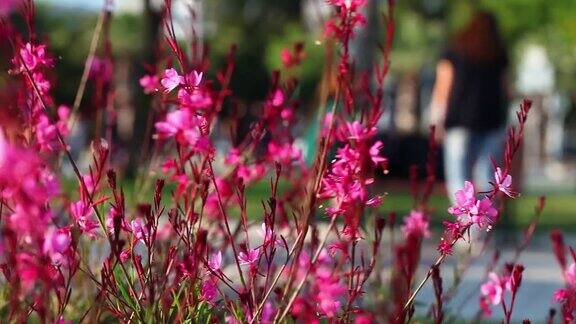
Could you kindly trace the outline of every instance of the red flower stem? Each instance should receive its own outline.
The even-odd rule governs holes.
[[[223,205],[222,200],[218,186],[213,168],[212,161],[208,160],[208,166],[210,171],[210,175],[217,195],[219,208],[222,216],[224,220],[226,231],[231,246],[233,250],[234,258],[241,281],[244,289],[247,289],[246,283],[243,274],[238,258],[238,253],[230,228],[228,218]]]

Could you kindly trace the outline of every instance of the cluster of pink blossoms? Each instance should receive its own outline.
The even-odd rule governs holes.
[[[53,61],[47,54],[45,45],[35,45],[30,42],[22,45],[12,60],[14,67],[10,72],[14,74],[23,74],[27,90],[25,92],[25,103],[23,103],[24,110],[23,114],[26,118],[36,138],[36,145],[40,151],[52,152],[64,149],[58,137],[66,137],[68,133],[68,129],[67,125],[70,113],[68,107],[62,105],[58,107],[57,112],[58,120],[52,123],[46,111],[46,105],[51,104],[53,101],[50,95],[51,84],[45,76],[45,68],[51,66]]]
[[[309,275],[311,279],[311,285],[307,294],[297,298],[291,310],[293,315],[307,322],[317,322],[318,320],[315,314],[319,313],[330,319],[334,319],[341,309],[342,305],[343,295],[347,290],[346,285],[332,268],[334,260],[324,249],[320,254],[316,263],[312,265]],[[303,253],[300,257],[298,261],[300,272],[297,276],[303,276],[305,272],[311,265],[310,255]]]
[[[69,227],[58,228],[53,225],[54,217],[53,213],[49,206],[49,202],[59,194],[59,184],[57,178],[47,167],[34,151],[24,148],[14,146],[7,142],[4,135],[0,133],[0,196],[6,209],[10,210],[11,214],[7,217],[0,249],[3,262],[2,267],[15,270],[12,274],[4,273],[9,281],[20,280],[24,293],[31,293],[34,287],[41,283],[45,284],[47,288],[60,287],[63,283],[62,272],[57,271],[58,267],[64,271],[74,259],[71,247],[71,233]]]
[[[509,322],[516,296],[521,284],[524,267],[519,264],[505,264],[504,275],[500,276],[494,272],[490,272],[488,276],[488,281],[481,286],[481,290],[480,306],[485,316],[491,316],[492,313],[491,306],[502,305],[505,315]],[[511,295],[508,301],[506,297],[507,291]]]
[[[478,227],[490,230],[492,225],[495,222],[498,215],[497,209],[492,206],[492,201],[488,196],[477,200],[474,185],[470,182],[466,181],[463,189],[458,190],[455,194],[456,203],[448,209],[449,213],[457,217],[457,219],[464,227],[475,223]]]
[[[428,238],[431,234],[429,228],[429,220],[423,212],[414,210],[409,213],[409,215],[404,218],[404,225],[402,226],[402,230],[406,237],[412,235],[417,237],[421,237]]]
[[[387,160],[379,154],[383,144],[379,141],[371,142],[377,131],[375,126],[366,127],[356,121],[351,123],[346,122],[338,131],[338,139],[347,142],[344,146],[338,149],[335,158],[329,166],[329,170],[322,180],[322,185],[318,197],[325,199],[333,199],[332,206],[326,208],[326,213],[331,216],[344,216],[347,226],[348,234],[356,233],[359,215],[355,214],[361,206],[372,207],[379,206],[382,200],[380,196],[369,196],[367,186],[373,183],[374,179],[371,175],[373,170],[379,167],[386,170]]]

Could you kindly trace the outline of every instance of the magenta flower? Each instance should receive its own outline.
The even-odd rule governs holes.
[[[403,232],[406,236],[413,235],[417,237],[430,237],[429,222],[427,218],[423,212],[412,210],[408,216],[404,218],[404,224],[402,227]]]
[[[187,75],[186,76],[186,81],[190,86],[197,87],[199,86],[202,80],[203,76],[203,72],[198,72],[194,70],[192,72]]]
[[[148,230],[145,225],[143,220],[139,218],[135,218],[137,219],[132,220],[130,224],[130,228],[136,239],[142,241],[140,242],[146,243],[148,232]]]
[[[261,164],[256,164],[250,165],[240,164],[237,169],[237,177],[242,178],[244,183],[247,184],[262,178],[265,174],[266,170],[265,166]]]
[[[91,238],[96,238],[96,231],[99,226],[98,222],[92,218],[93,211],[91,207],[83,201],[80,200],[74,203],[70,204],[70,213],[81,231],[86,234]]]
[[[498,190],[502,191],[503,193],[512,198],[516,197],[515,196],[514,192],[512,190],[512,179],[511,175],[503,173],[500,167],[496,167],[496,172],[494,173],[495,179],[495,185],[497,186]]]
[[[194,89],[190,91],[186,89],[180,89],[178,92],[178,100],[181,107],[192,110],[205,109],[210,107],[213,103],[212,99],[208,92],[202,89]]]
[[[63,255],[69,248],[72,240],[70,230],[69,228],[56,229],[52,228],[47,231],[45,239],[43,246],[43,251],[50,256],[51,260],[56,264],[61,264],[64,260]]]
[[[0,17],[5,16],[6,16],[23,2],[22,0],[3,0],[1,1],[0,2]]]
[[[474,185],[470,182],[466,181],[463,189],[456,191],[455,196],[456,200],[456,204],[450,207],[448,210],[449,213],[455,216],[459,216],[464,215],[469,213],[471,208],[476,205],[476,201]]]
[[[384,146],[384,144],[380,141],[376,141],[370,148],[369,152],[370,154],[371,159],[375,166],[380,165],[381,165],[383,169],[386,169],[387,158],[383,157],[380,155],[380,151]]]
[[[115,225],[116,218],[121,217],[120,213],[115,207],[111,207],[109,211],[106,215],[105,225],[106,225],[107,230],[110,234],[114,234],[115,228],[114,229]],[[130,227],[127,223],[125,218],[120,219],[120,227],[118,230],[130,231]]]
[[[343,132],[345,133],[345,138],[354,140],[359,141],[364,141],[368,139],[373,137],[377,132],[377,127],[371,127],[367,128],[363,126],[359,121],[355,121],[351,123],[347,122],[346,124],[346,128]]]
[[[222,255],[221,251],[218,251],[218,252],[212,255],[211,256],[208,260],[208,266],[211,270],[216,271],[220,269],[221,267],[222,259]]]
[[[209,279],[204,281],[202,285],[201,290],[200,298],[205,301],[211,304],[213,304],[213,303],[216,298],[218,294],[217,286],[215,282],[211,279]]]
[[[259,254],[259,249],[257,248],[255,249],[249,249],[246,253],[244,252],[239,252],[238,257],[238,258],[240,265],[251,265],[258,260]]]
[[[25,71],[27,67],[30,71],[34,71],[37,68],[41,66],[48,66],[52,64],[52,60],[47,57],[46,52],[46,45],[34,45],[30,43],[26,43],[19,51],[20,55],[13,58],[12,61],[18,68],[19,72]]]
[[[341,305],[339,298],[345,293],[347,289],[340,281],[339,277],[328,267],[323,266],[316,269],[316,281],[315,286],[317,286],[317,292],[315,298],[319,309],[327,318],[333,318],[337,315]]]
[[[159,77],[155,75],[146,75],[139,79],[139,83],[142,88],[144,89],[144,93],[146,94],[150,94],[155,92],[159,90],[158,89],[160,85],[159,81]]]
[[[299,160],[301,157],[301,151],[292,144],[288,143],[281,144],[271,141],[268,145],[268,150],[269,160],[276,161],[285,166],[289,166],[295,161]]]
[[[281,106],[284,103],[285,99],[284,93],[280,89],[276,89],[276,90],[273,94],[271,101],[272,106],[277,107]]]
[[[271,228],[267,227],[265,222],[261,224],[261,229],[258,230],[259,233],[262,238],[263,238],[264,242],[264,243],[268,242],[273,239],[274,234]]]
[[[49,91],[51,87],[51,83],[43,77],[45,75],[39,72],[34,72],[32,76],[35,84],[39,91],[44,94],[49,92],[47,91]]]
[[[277,309],[273,306],[271,302],[267,301],[269,302],[266,302],[262,310],[261,321],[259,321],[263,324],[269,324],[273,323],[274,317],[277,313]]]
[[[163,78],[161,79],[161,83],[164,88],[166,93],[170,92],[184,82],[184,78],[178,74],[178,73],[175,69],[171,68],[165,70]]]
[[[157,131],[156,136],[157,138],[162,139],[173,137],[182,145],[194,145],[199,139],[201,137],[197,119],[187,110],[177,110],[167,114],[165,121],[156,123],[155,126]]]
[[[485,295],[492,305],[497,305],[501,303],[503,298],[504,290],[504,282],[496,273],[492,272],[489,275],[489,280],[481,286],[481,293],[484,297]]]
[[[124,249],[126,250],[122,250],[120,254],[120,261],[123,263],[130,259],[131,255],[131,251],[128,249]]]
[[[490,229],[492,224],[494,223],[498,214],[498,210],[492,206],[492,202],[489,198],[485,198],[477,201],[475,205],[470,208],[470,220],[481,228],[486,228]]]
[[[61,105],[57,111],[59,119],[55,124],[50,123],[49,118],[45,115],[40,115],[37,124],[35,125],[36,129],[36,137],[41,151],[55,151],[63,148],[58,138],[58,132],[62,136],[66,137],[68,133],[67,122],[69,117],[70,111],[68,107]]]

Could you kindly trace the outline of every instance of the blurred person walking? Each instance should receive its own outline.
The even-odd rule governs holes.
[[[464,28],[456,34],[448,48],[437,65],[436,78],[431,101],[430,116],[431,123],[436,125],[439,139],[444,141],[445,174],[448,193],[452,199],[455,191],[462,188],[466,180],[474,182],[479,190],[488,190],[489,182],[493,180],[494,169],[491,160],[500,158],[503,150],[507,117],[507,100],[505,80],[505,73],[508,63],[508,57],[498,29],[497,21],[493,14],[483,11],[478,11]]]

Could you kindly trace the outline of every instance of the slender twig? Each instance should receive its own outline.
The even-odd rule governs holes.
[[[102,29],[108,13],[108,9],[105,4],[100,14],[92,36],[91,42],[88,55],[85,63],[84,68],[76,94],[71,111],[70,118],[68,122],[68,128],[71,129],[74,127],[77,119],[76,114],[80,106],[86,87],[91,68],[94,60],[96,51],[98,46]]]

